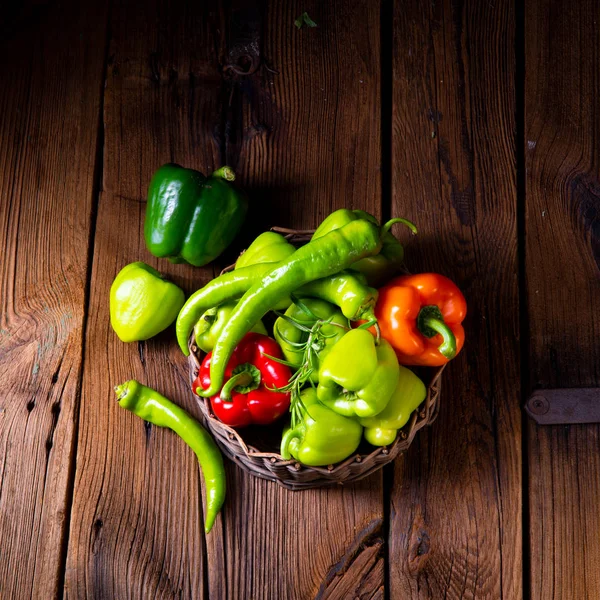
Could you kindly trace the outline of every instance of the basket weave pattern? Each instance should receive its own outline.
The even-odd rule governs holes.
[[[439,411],[439,400],[441,389],[441,377],[444,366],[432,371],[432,377],[427,387],[427,395],[423,403],[412,414],[408,422],[399,432],[395,440],[390,446],[373,448],[370,453],[357,453],[340,463],[326,467],[311,467],[302,465],[296,460],[284,460],[280,454],[276,452],[262,450],[244,441],[243,434],[219,421],[212,412],[209,399],[195,396],[199,402],[204,423],[225,455],[242,469],[257,477],[273,481],[290,490],[296,490],[344,484],[360,480],[394,460],[400,453],[407,450],[418,431],[435,420]],[[193,334],[189,341],[189,367],[191,383],[196,379],[202,359],[202,352],[196,347]],[[271,229],[282,234],[292,243],[299,245],[308,241],[312,237],[313,230],[303,231],[275,227]],[[233,264],[222,271],[226,272],[233,269]]]

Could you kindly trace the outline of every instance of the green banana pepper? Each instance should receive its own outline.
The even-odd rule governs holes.
[[[322,362],[319,374],[318,397],[321,402],[339,414],[350,417],[371,417],[383,411],[398,383],[399,375],[399,365],[395,352],[389,343],[382,338],[377,346],[374,337],[366,329],[355,329],[345,334],[341,340],[337,342]]]
[[[265,277],[273,269],[274,265],[266,263],[248,266],[238,271],[231,271],[223,274],[213,280],[190,296],[177,317],[176,328],[177,341],[183,353],[189,356],[188,341],[189,336],[197,322],[206,311],[224,302],[239,298],[250,289],[255,282]],[[292,300],[284,299],[275,308],[281,310],[286,310]]]
[[[358,420],[364,428],[364,437],[371,444],[377,446],[383,446],[391,444],[395,439],[398,431],[407,423],[413,411],[425,400],[427,392],[425,385],[414,373],[405,367],[400,365],[399,382],[384,410],[374,417],[362,418]]]
[[[256,264],[270,263],[279,262],[288,258],[294,253],[296,249],[285,237],[280,234],[275,232],[268,231],[259,235],[246,250],[237,260],[234,268],[237,269]]]
[[[221,453],[211,435],[186,411],[155,390],[144,385],[135,380],[130,380],[114,388],[120,406],[146,421],[160,427],[165,427],[174,431],[193,450],[196,455],[202,470],[206,500],[205,523],[205,532],[209,533],[225,499],[226,483],[226,477]]]
[[[400,271],[404,258],[404,250],[402,245],[389,230],[382,238],[382,248],[379,254],[367,257],[351,265],[350,269],[363,273],[366,277],[369,285],[377,287],[384,283]],[[322,222],[313,235],[312,239],[316,239],[357,219],[367,220],[377,225],[378,221],[373,215],[361,210],[339,209],[331,214]],[[416,227],[409,221],[403,219],[399,221],[411,229],[413,233],[417,232]]]
[[[297,291],[297,295],[302,298],[307,297],[313,297],[322,299],[339,306],[344,316],[352,321],[361,319],[369,321],[375,319],[374,308],[378,298],[378,291],[364,284],[363,274],[349,270],[307,283]]]
[[[294,367],[299,368],[302,364],[305,354],[300,346],[308,343],[310,334],[306,329],[314,326],[318,319],[326,320],[331,319],[331,324],[325,324],[319,330],[322,335],[317,335],[311,343],[316,346],[315,351],[310,353],[314,364],[310,365],[312,369],[310,379],[314,382],[318,382],[318,374],[321,362],[333,347],[344,335],[349,327],[349,323],[337,307],[325,301],[312,298],[307,298],[302,300],[300,305],[292,304],[285,313],[286,318],[280,317],[276,320],[273,329],[274,336],[281,348],[285,357]],[[290,320],[300,324],[303,328],[293,324]],[[306,313],[305,307],[311,314]]]
[[[235,301],[227,302],[207,310],[198,321],[194,329],[195,339],[197,345],[203,352],[208,353],[212,351],[217,340],[236,305]],[[250,331],[253,332],[268,335],[267,331],[260,319]]]
[[[230,167],[222,167],[207,177],[200,172],[173,164],[165,164],[154,173],[149,188],[144,230],[145,241],[149,251],[156,257],[167,257],[173,262],[186,262],[195,266],[202,266],[212,261],[226,249],[238,233],[245,219],[248,204],[245,194],[231,185],[236,176]]]
[[[146,340],[156,335],[172,324],[185,301],[184,293],[177,285],[163,279],[161,274],[157,270],[142,262],[134,262],[126,266],[119,272],[111,286],[110,293],[110,317],[111,325],[122,342],[130,342]]]
[[[353,454],[359,446],[362,433],[362,426],[355,420],[342,416],[331,410],[319,402],[314,388],[306,388],[301,394],[301,404],[302,418],[295,428],[286,428],[283,434],[280,451],[283,458],[288,460],[293,457],[303,464],[310,466],[325,466],[339,462]]]

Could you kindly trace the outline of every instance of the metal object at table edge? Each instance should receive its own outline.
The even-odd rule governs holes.
[[[600,388],[560,388],[556,389],[541,389],[534,391],[525,404],[524,409],[529,416],[540,425],[559,425],[600,423]]]

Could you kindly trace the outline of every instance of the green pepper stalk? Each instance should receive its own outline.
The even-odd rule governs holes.
[[[355,220],[298,249],[290,258],[280,263],[262,280],[254,284],[242,297],[217,342],[213,351],[210,374],[211,388],[201,391],[201,395],[207,397],[215,395],[223,385],[225,369],[234,349],[251,327],[279,302],[299,288],[309,282],[338,273],[360,259],[378,253],[382,244],[381,238],[396,220],[392,220],[381,228],[366,220]]]
[[[206,499],[205,533],[210,531],[225,499],[225,472],[221,453],[209,433],[188,413],[153,389],[143,385],[135,380],[130,380],[115,387],[117,398],[119,405],[148,422],[160,427],[165,427],[174,431],[196,454],[204,476]]]

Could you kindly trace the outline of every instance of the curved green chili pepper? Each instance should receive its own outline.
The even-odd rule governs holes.
[[[397,273],[403,265],[404,251],[402,244],[388,231],[382,238],[382,249],[377,255],[364,258],[351,266],[352,270],[363,273],[366,277],[369,285],[377,287]],[[378,220],[371,214],[361,210],[339,209],[328,216],[320,225],[314,233],[312,239],[318,239],[329,232],[357,219],[364,219],[378,225]],[[405,224],[415,235],[418,231],[413,223],[405,219],[398,219],[398,222]]]
[[[210,397],[218,393],[223,384],[225,369],[234,349],[251,327],[280,301],[300,287],[312,281],[335,274],[362,258],[376,254],[381,249],[382,237],[395,221],[390,221],[381,228],[371,222],[359,219],[351,222],[298,249],[289,259],[281,262],[262,280],[254,284],[242,297],[217,342],[213,351],[210,370],[211,385],[208,389],[199,390],[201,395]]]
[[[280,263],[253,265],[223,274],[190,296],[178,316],[176,326],[177,340],[183,353],[189,356],[188,341],[191,330],[207,310],[213,309],[222,302],[243,296],[255,283],[262,280],[267,272],[276,268]],[[332,303],[339,307],[345,317],[351,320],[364,319],[368,321],[374,319],[373,311],[378,295],[378,291],[366,285],[361,273],[342,272],[307,283],[294,293],[299,297],[317,298]],[[274,308],[285,311],[292,302],[288,294]]]
[[[248,267],[222,274],[192,295],[187,301],[179,313],[176,324],[176,332],[178,344],[185,355],[189,355],[188,342],[189,335],[194,326],[206,310],[217,306],[223,302],[243,296],[256,282],[260,280],[277,265],[270,264],[257,264]],[[279,308],[285,310],[291,301],[287,304],[283,303]]]
[[[174,431],[195,452],[201,467],[205,483],[206,501],[205,530],[206,534],[210,531],[225,499],[225,472],[221,453],[209,433],[188,413],[153,389],[143,385],[134,379],[115,387],[119,405],[145,420],[160,427],[166,427]]]
[[[344,316],[352,321],[362,319],[369,321],[375,318],[374,309],[379,294],[376,289],[366,286],[362,281],[359,273],[343,272],[307,283],[296,293],[300,297],[315,297],[339,306]]]
[[[219,336],[236,304],[236,301],[229,301],[207,310],[198,321],[194,328],[194,335],[196,344],[203,352],[207,353],[211,352]],[[259,333],[265,335],[269,335],[261,320],[252,327],[251,332]]]

